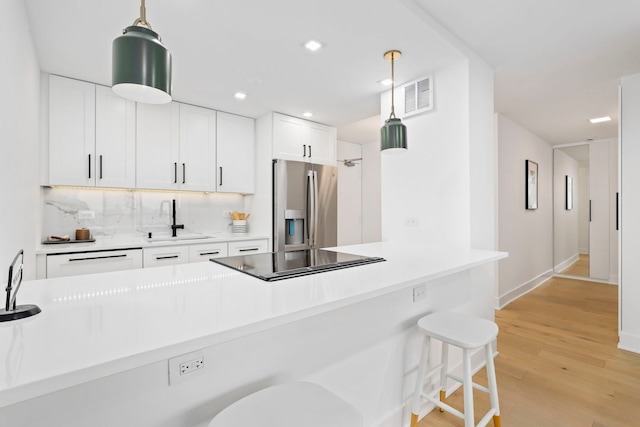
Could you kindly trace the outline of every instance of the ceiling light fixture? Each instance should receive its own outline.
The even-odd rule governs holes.
[[[313,116],[313,113],[309,112],[305,112],[304,114],[303,112],[303,116],[308,118]]]
[[[604,117],[596,118],[588,120],[592,123],[592,124],[609,121],[612,119],[608,116],[606,116]]]
[[[112,50],[112,88],[114,92],[123,97],[138,102],[153,104],[163,104],[171,101],[171,90],[172,64],[170,52],[162,45],[160,36],[151,29],[151,25],[146,19],[145,0],[141,0],[140,16],[132,25],[125,28],[122,35],[114,39]]]
[[[317,51],[318,50],[324,46],[322,43],[315,40],[311,40],[304,44],[304,47],[313,52]]]
[[[395,92],[394,60],[401,58],[401,52],[397,50],[389,50],[384,55],[384,59],[391,61],[391,79],[392,83],[391,94],[391,112],[389,117],[381,129],[381,150],[387,152],[402,152],[407,150],[407,143],[406,126],[402,124],[401,119],[396,118],[394,108],[394,90]]]
[[[393,79],[388,78],[381,80],[377,83],[383,84],[381,85],[387,86],[392,85],[390,84],[395,83],[391,80]]]
[[[238,92],[236,93],[235,93],[234,97],[240,100],[244,100],[247,96],[247,94],[246,93]]]

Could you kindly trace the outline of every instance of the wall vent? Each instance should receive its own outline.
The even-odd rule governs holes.
[[[432,76],[427,76],[411,82],[403,86],[404,98],[404,117],[410,116],[424,112],[429,111],[433,109],[433,81]]]

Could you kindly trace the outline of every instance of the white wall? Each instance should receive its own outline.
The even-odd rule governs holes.
[[[619,347],[625,349],[640,353],[640,264],[638,260],[640,256],[640,193],[638,189],[640,181],[640,170],[637,166],[640,161],[640,74],[622,77],[621,96],[621,134],[620,149],[621,169],[620,173],[621,211],[620,235],[621,240],[620,265],[619,323],[620,333]]]
[[[579,253],[579,208],[582,204],[581,195],[578,190],[580,182],[578,162],[561,150],[554,150],[554,192],[554,218],[553,222],[554,254],[554,268],[557,272],[567,267],[578,259]],[[573,178],[573,206],[571,210],[566,210],[566,175]]]
[[[25,279],[35,278],[35,236],[39,234],[39,186],[38,128],[39,108],[39,68],[29,29],[24,3],[20,0],[3,0],[0,4],[0,53],[5,59],[1,68],[0,89],[2,100],[0,107],[0,159],[3,159],[3,165],[0,169],[0,192],[3,201],[0,228],[2,239],[0,246],[0,272],[5,275],[9,264],[20,249],[25,250]]]
[[[408,152],[395,155],[381,153],[382,201],[382,241],[418,242],[444,246],[469,248],[470,244],[470,182],[469,111],[469,61],[464,60],[434,73],[434,111],[403,119],[403,123],[407,126]],[[390,90],[381,96],[381,115],[384,120],[389,116],[391,97]],[[411,220],[416,226],[406,225]],[[402,89],[396,89],[397,96]]]
[[[381,211],[381,165],[380,140],[361,145],[363,159],[362,172],[362,243],[378,242],[382,240]]]
[[[497,306],[501,307],[534,287],[552,274],[553,264],[553,208],[552,203],[553,151],[551,146],[545,141],[506,117],[497,115],[499,206],[498,214],[499,224],[499,250],[509,252],[509,257],[499,262],[499,281]],[[538,163],[538,210],[525,210],[525,160],[531,160]]]
[[[589,176],[589,170],[588,166],[580,166],[578,172],[578,193],[579,225],[579,252],[582,254],[589,254]]]
[[[362,160],[353,161],[354,166],[346,166],[343,161],[337,161],[337,207],[338,231],[337,242],[339,246],[357,244],[362,243],[362,173],[364,161]],[[352,159],[358,159],[362,158],[362,149],[361,145],[338,140],[337,147],[337,156],[338,160]]]

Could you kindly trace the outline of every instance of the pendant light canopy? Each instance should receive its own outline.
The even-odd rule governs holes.
[[[163,104],[171,101],[171,72],[172,68],[171,55],[161,42],[160,36],[151,29],[151,25],[146,20],[145,0],[141,0],[140,17],[130,26],[124,29],[122,35],[113,40],[112,59],[112,88],[114,92],[123,97],[137,102],[153,104]]]
[[[395,77],[394,74],[394,61],[400,58],[402,54],[397,50],[391,50],[384,53],[384,58],[391,61],[391,71],[392,87],[391,92],[392,96],[391,107],[391,112],[389,117],[381,129],[381,151],[390,153],[395,152],[404,152],[407,148],[407,142],[406,127],[399,118],[396,118],[394,108]]]

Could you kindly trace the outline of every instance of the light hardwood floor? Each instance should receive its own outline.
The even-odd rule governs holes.
[[[589,258],[589,254],[580,254],[578,260],[560,273],[562,274],[585,277],[589,277],[590,273]]]
[[[500,328],[498,339],[498,355],[495,360],[503,427],[625,427],[640,426],[640,355],[617,349],[617,286],[565,278],[553,278],[496,313],[496,321]],[[417,427],[459,427],[464,425],[463,421],[451,415],[435,410],[421,420]],[[476,391],[474,395],[476,422],[488,409],[488,394]],[[462,388],[446,400],[462,409]],[[474,378],[476,382],[487,385],[483,368]]]

